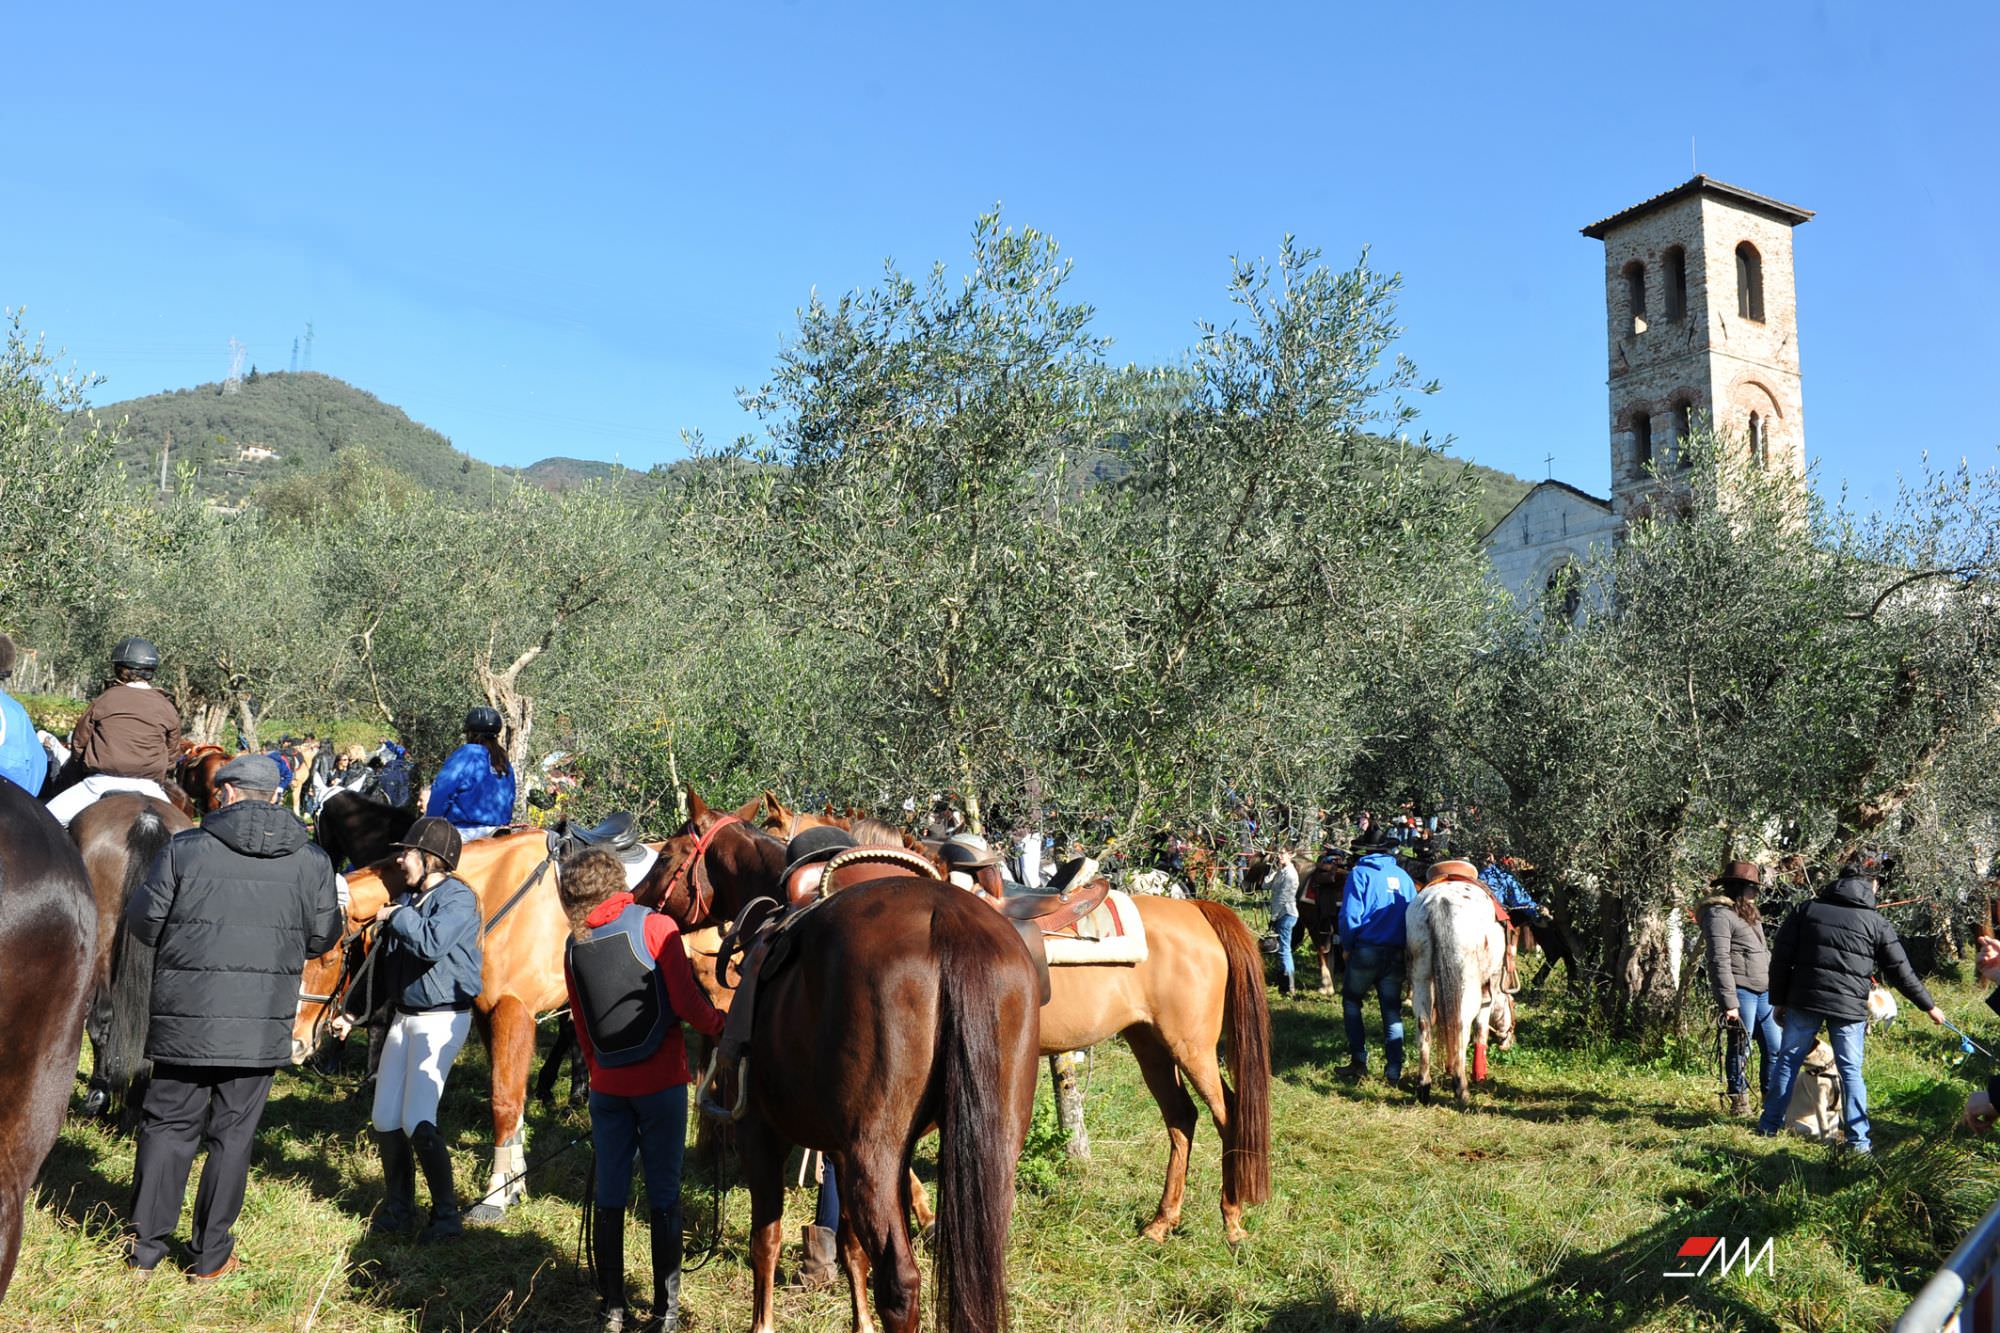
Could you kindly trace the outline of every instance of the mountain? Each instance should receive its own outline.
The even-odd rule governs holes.
[[[94,409],[99,422],[109,425],[124,419],[118,453],[130,474],[157,483],[165,448],[170,487],[183,463],[194,466],[196,493],[222,504],[239,505],[261,481],[330,469],[363,451],[428,488],[467,495],[484,494],[507,471],[479,461],[454,447],[447,437],[410,419],[403,411],[329,375],[308,372],[260,374],[229,394],[217,383],[129,400]]]
[[[260,373],[227,394],[215,383],[118,402],[94,410],[106,426],[121,421],[119,455],[130,475],[158,484],[163,449],[167,449],[168,485],[175,485],[182,464],[193,465],[195,493],[222,505],[240,506],[260,483],[334,468],[363,452],[428,489],[468,496],[489,496],[496,483],[518,479],[557,492],[601,480],[652,481],[672,474],[683,465],[647,473],[596,460],[552,456],[520,469],[489,465],[456,448],[451,440],[364,391],[323,373]],[[1480,486],[1482,531],[1489,530],[1530,489],[1530,483],[1509,474],[1439,455],[1428,464],[1439,470],[1469,469]],[[1108,481],[1116,463],[1108,455],[1087,472],[1086,483]]]

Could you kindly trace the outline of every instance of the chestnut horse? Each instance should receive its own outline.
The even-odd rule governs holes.
[[[544,830],[530,829],[465,843],[456,875],[474,890],[487,923],[483,944],[483,988],[474,1008],[476,1026],[489,1051],[491,1103],[495,1153],[486,1199],[467,1213],[467,1221],[492,1222],[527,1191],[519,1177],[526,1163],[524,1110],[538,1018],[567,1004],[562,962],[569,926],[557,897],[556,872]],[[348,941],[306,964],[294,1034],[294,1063],[305,1063],[323,1043],[351,978],[347,942],[356,939],[391,895],[383,873],[396,874],[390,865],[349,872]]]
[[[737,1127],[737,1145],[752,1200],[753,1333],[773,1330],[775,1273],[782,1235],[785,1161],[793,1144],[824,1151],[841,1190],[839,1248],[850,1285],[855,1328],[873,1329],[864,1293],[872,1290],[876,1315],[891,1333],[913,1333],[919,1326],[920,1280],[909,1237],[910,1165],[915,1145],[934,1125],[939,1131],[939,1220],[936,1274],[941,1327],[959,1333],[996,1333],[1007,1325],[1005,1255],[1017,1161],[1031,1121],[1038,1061],[1035,1037],[1040,990],[1034,963],[1014,928],[976,898],[937,880],[893,872],[840,891],[805,911],[788,928],[788,961],[761,981],[747,1064],[747,1113]],[[690,791],[689,817],[638,891],[690,931],[736,919],[754,898],[783,899],[784,844],[735,816],[715,814]]]
[[[197,815],[206,815],[216,808],[219,795],[214,775],[229,759],[229,754],[220,745],[183,741],[173,771],[173,777],[193,802]]]
[[[92,996],[86,1028],[93,1052],[93,1068],[83,1106],[86,1115],[108,1114],[117,1106],[135,1108],[148,1073],[143,1048],[149,1022],[154,950],[128,935],[123,924],[126,905],[159,854],[173,836],[194,826],[191,820],[173,805],[139,793],[112,793],[86,807],[69,825],[69,833],[81,853],[92,890],[97,927],[91,979]]]
[[[17,1262],[26,1198],[58,1134],[76,1069],[97,954],[97,918],[83,861],[64,829],[32,796],[11,782],[0,781],[0,957],[6,958],[5,985],[0,987],[0,1126],[0,1297],[4,1297]]]
[[[1270,1197],[1269,1024],[1262,959],[1255,936],[1226,905],[1210,900],[1139,896],[1132,899],[1144,923],[1149,957],[1142,963],[1051,967],[1051,999],[1041,1012],[1040,1051],[1045,1056],[1081,1049],[1123,1035],[1163,1116],[1170,1141],[1166,1177],[1156,1214],[1141,1230],[1146,1239],[1162,1242],[1180,1223],[1197,1109],[1181,1082],[1183,1078],[1211,1113],[1223,1146],[1221,1212],[1230,1244],[1243,1241],[1242,1210]],[[800,827],[838,821],[792,813],[766,794],[767,823],[786,837]],[[1216,1049],[1227,1032],[1229,1083],[1222,1079]]]

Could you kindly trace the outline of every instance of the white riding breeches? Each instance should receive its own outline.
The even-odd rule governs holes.
[[[470,1033],[471,1012],[441,1010],[415,1014],[396,1013],[390,1025],[378,1068],[372,1118],[377,1131],[412,1133],[421,1123],[437,1124],[441,1098],[449,1068]]]
[[[66,828],[78,814],[100,798],[118,792],[136,792],[164,801],[168,800],[166,792],[152,779],[123,777],[101,774],[92,774],[54,796],[47,803],[48,811]]]

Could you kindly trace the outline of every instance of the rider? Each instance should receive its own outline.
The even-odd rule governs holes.
[[[24,707],[4,690],[0,688],[0,777],[13,781],[31,795],[38,797],[47,774],[47,755],[40,743],[33,724]],[[10,679],[16,657],[16,647],[11,637],[0,633],[0,683]]]
[[[164,787],[181,742],[180,717],[170,700],[150,683],[161,662],[157,648],[146,639],[129,636],[119,641],[112,654],[115,679],[79,717],[71,740],[86,774],[80,782],[51,798],[47,807],[64,826],[100,796],[116,791],[137,791],[166,800]]]
[[[497,709],[482,705],[468,710],[462,727],[467,741],[447,759],[432,782],[425,814],[447,819],[466,841],[488,837],[511,824],[516,792],[515,774],[499,739],[503,722]]]
[[[558,892],[571,925],[563,963],[569,1003],[590,1080],[591,1128],[596,1160],[592,1261],[601,1301],[600,1330],[616,1333],[625,1328],[624,1220],[635,1148],[643,1159],[649,1211],[654,1293],[652,1326],[671,1330],[677,1325],[682,1249],[680,1182],[690,1076],[680,1027],[683,1020],[712,1039],[720,1034],[724,1020],[700,989],[673,919],[635,903],[620,858],[598,847],[565,859],[558,874]]]

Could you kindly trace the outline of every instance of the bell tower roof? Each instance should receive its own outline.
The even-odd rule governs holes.
[[[1790,226],[1800,225],[1814,216],[1813,212],[1698,173],[1687,182],[1581,229],[1581,235],[1601,241],[1610,231],[1678,201],[1696,195],[1705,195],[1724,200],[1744,210]]]

